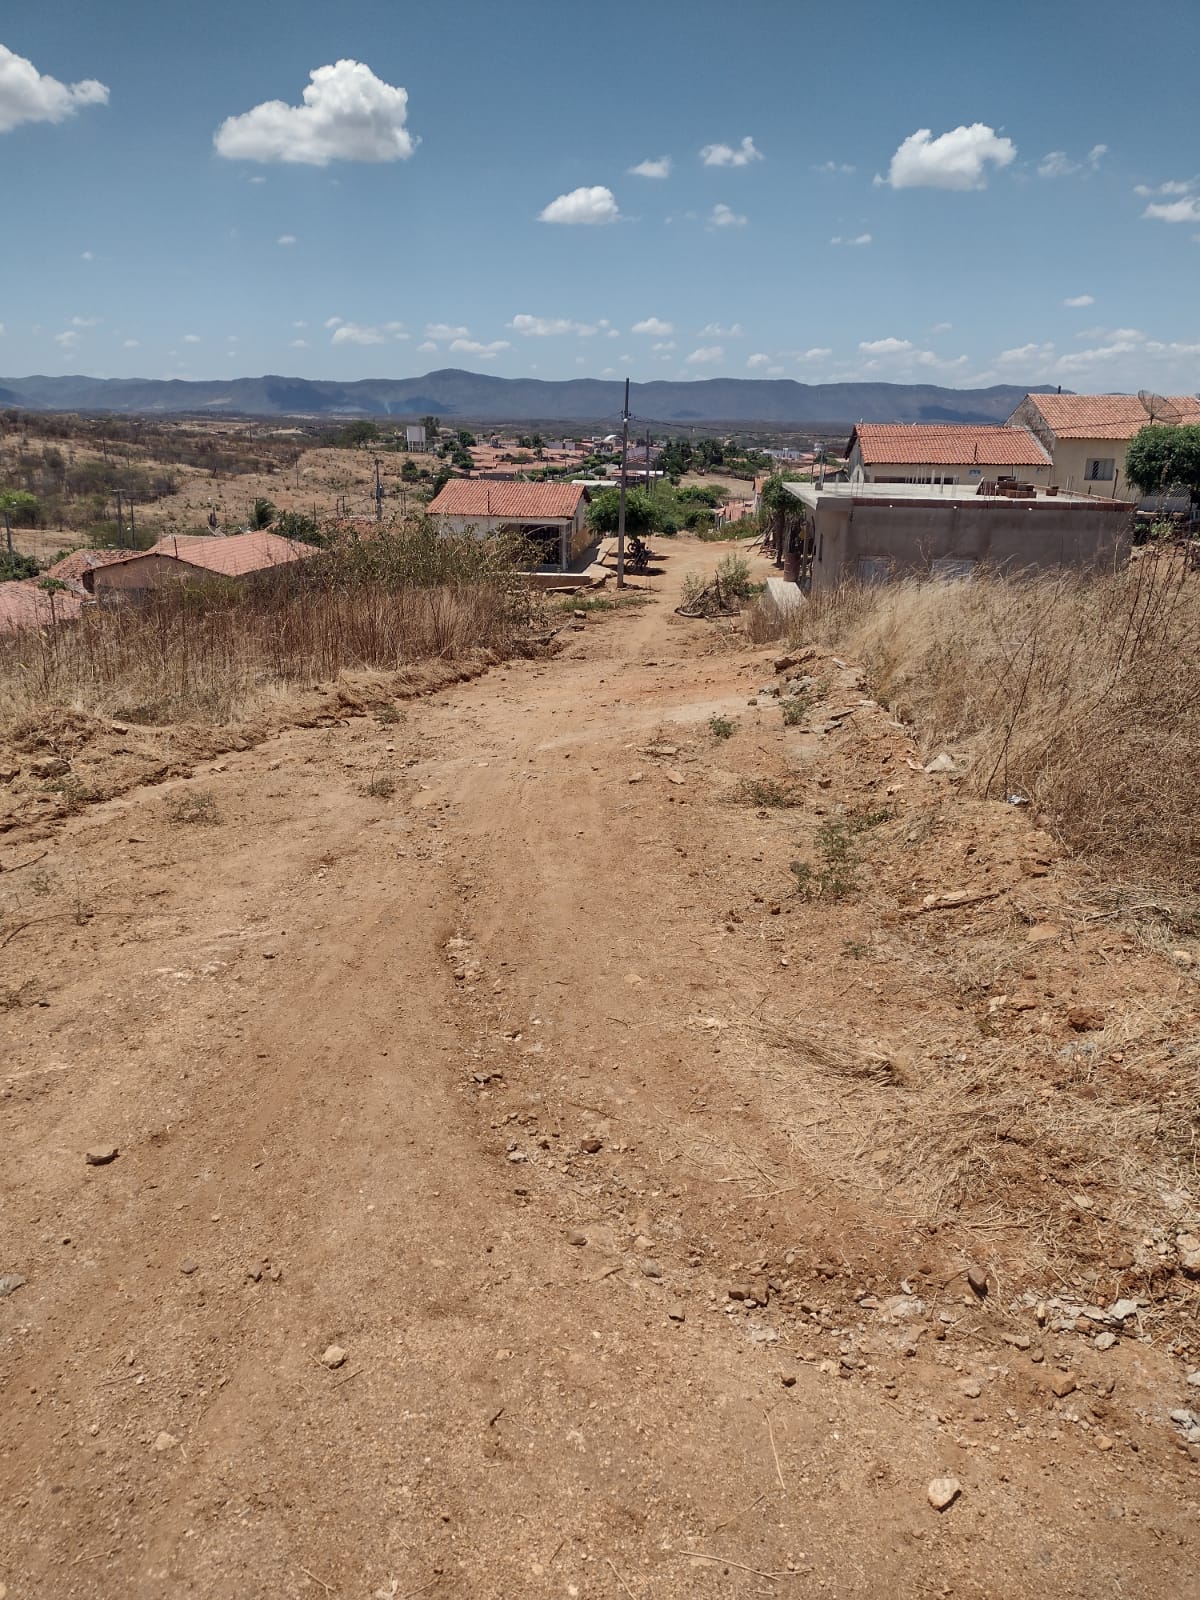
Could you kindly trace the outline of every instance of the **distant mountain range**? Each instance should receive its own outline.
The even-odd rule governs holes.
[[[210,381],[39,376],[0,379],[0,405],[33,410],[143,414],[221,414],[266,417],[417,417],[424,414],[482,422],[618,423],[623,400],[622,382],[588,379],[545,381],[446,369],[407,379],[370,379],[342,382],[276,376]],[[658,381],[631,385],[631,409],[641,422],[682,426],[720,423],[793,425],[874,422],[1003,422],[1027,393],[1048,391],[1004,384],[976,390],[884,383],[805,384],[790,380],[716,378],[686,382]]]

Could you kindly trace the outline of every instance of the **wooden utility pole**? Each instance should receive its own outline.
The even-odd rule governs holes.
[[[618,541],[617,560],[617,588],[625,587],[624,567],[625,563],[626,502],[626,476],[629,424],[629,391],[630,385],[628,377],[625,381],[625,395],[622,419],[622,440],[619,497]]]
[[[380,460],[377,456],[374,458],[375,486],[376,520],[381,522],[383,518],[383,506],[384,492],[380,475]]]
[[[136,548],[136,533],[134,511],[134,501],[132,495],[126,490],[126,498],[129,515],[129,521],[130,543],[131,548]]]
[[[118,488],[115,493],[117,532],[118,545],[123,546],[125,542],[124,535],[124,527],[122,509],[122,492]]]
[[[645,487],[648,495],[651,488],[651,433],[648,428],[645,444],[646,453],[645,468]]]

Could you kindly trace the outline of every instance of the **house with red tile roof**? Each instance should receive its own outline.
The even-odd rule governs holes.
[[[316,554],[315,547],[265,531],[255,531],[229,536],[167,536],[146,551],[131,552],[83,574],[83,584],[97,599],[113,601],[182,581],[195,581],[206,576],[242,579],[291,565]]]
[[[559,482],[506,482],[472,479],[450,479],[430,504],[427,511],[445,530],[482,537],[509,530],[520,534],[540,550],[542,567],[566,571],[584,563],[596,541],[587,526],[586,513],[589,497],[585,485]]]
[[[860,423],[852,432],[846,450],[849,483],[960,485],[971,488],[986,480],[1008,477],[1042,486],[1051,483],[1051,454],[1025,426],[954,424],[886,424]]]
[[[1127,446],[1141,428],[1152,423],[1163,425],[1200,424],[1200,401],[1193,396],[1028,394],[1010,418],[1010,426],[1028,428],[1053,458],[1053,482],[1064,490],[1103,497],[1128,496],[1124,476]]]

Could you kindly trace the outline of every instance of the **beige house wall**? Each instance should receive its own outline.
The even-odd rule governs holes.
[[[158,553],[148,553],[141,558],[118,562],[94,568],[91,573],[93,593],[98,597],[127,595],[146,590],[163,588],[187,579],[203,575],[202,571],[170,556]]]
[[[1065,491],[1103,498],[1128,498],[1128,486],[1125,480],[1125,460],[1129,439],[1094,439],[1058,438],[1038,410],[1035,396],[1026,396],[1009,419],[1011,424],[1028,427],[1052,457],[1051,483]],[[1114,461],[1114,478],[1107,480],[1089,480],[1086,476],[1088,462],[1095,459]]]
[[[572,519],[550,518],[520,520],[494,516],[473,516],[437,513],[437,521],[442,528],[457,534],[469,534],[481,539],[508,529],[521,530],[523,526],[543,528],[555,528],[559,531],[561,549],[565,538],[566,563],[571,563],[583,555],[596,541],[586,522],[587,503],[582,500]]]

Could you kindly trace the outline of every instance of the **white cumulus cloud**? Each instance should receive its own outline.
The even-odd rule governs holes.
[[[767,353],[753,353],[746,361],[747,368],[754,369],[768,367],[771,365],[772,359]]]
[[[828,160],[815,167],[816,172],[827,175],[850,175],[856,172],[856,167],[851,164]]]
[[[720,345],[698,348],[689,354],[685,360],[685,365],[705,365],[718,363],[724,359],[724,350]]]
[[[540,212],[538,220],[547,223],[574,225],[596,225],[616,222],[620,216],[616,200],[610,189],[601,185],[580,187],[553,200]]]
[[[140,348],[140,341],[133,338],[128,338],[123,341],[123,348],[130,349]]]
[[[669,336],[675,331],[673,323],[666,321],[655,316],[651,316],[634,323],[631,330],[635,334],[643,334],[664,338]]]
[[[348,58],[315,69],[303,94],[303,105],[294,106],[280,100],[267,101],[222,122],[213,139],[218,154],[228,159],[309,164],[324,167],[332,161],[386,162],[410,158],[418,141],[406,128],[408,91],[380,80],[367,65]]]
[[[297,243],[297,236],[290,234],[283,234],[278,237],[276,243],[280,246],[291,246]]]
[[[562,317],[547,318],[528,314],[516,314],[507,325],[515,332],[527,337],[549,337],[573,334],[584,337],[592,337],[597,331],[597,326]]]
[[[201,342],[200,337],[194,334],[188,334],[183,336],[183,342],[189,344],[197,344]]]
[[[1062,303],[1065,307],[1072,308],[1084,308],[1095,304],[1095,297],[1089,294],[1080,294],[1080,295],[1065,297]]]
[[[389,322],[379,326],[358,324],[338,318],[329,318],[324,325],[333,329],[331,340],[332,345],[348,345],[371,346],[386,343],[389,339],[406,340],[409,336],[402,322]]]
[[[833,353],[831,348],[825,347],[813,347],[801,353],[799,359],[803,361],[819,361],[829,358]]]
[[[426,323],[424,333],[426,341],[449,340],[470,337],[470,328],[462,325],[452,325],[442,322]]]
[[[425,341],[416,347],[418,353],[436,353],[439,348],[437,343],[430,341]]]
[[[899,339],[894,337],[887,337],[880,340],[860,342],[858,348],[862,353],[870,355],[883,355],[898,354],[912,351],[914,347],[911,341]]]
[[[1011,164],[1017,153],[1015,144],[984,123],[960,126],[935,138],[929,128],[919,129],[902,142],[892,157],[887,177],[876,180],[896,188],[929,187],[957,190],[972,190],[985,188],[989,163],[999,170]]]
[[[1161,220],[1168,223],[1200,222],[1200,197],[1189,196],[1174,201],[1148,204],[1143,213],[1144,218]]]
[[[745,215],[735,213],[726,203],[717,203],[710,214],[708,221],[710,228],[744,227],[748,220]]]
[[[304,349],[308,347],[308,341],[303,338],[298,338],[290,341],[290,348]]]
[[[493,359],[497,353],[513,348],[508,341],[500,340],[485,343],[471,339],[457,338],[450,345],[451,353],[469,354],[484,359]]]
[[[715,143],[704,146],[700,152],[701,159],[706,166],[739,168],[764,159],[762,154],[756,147],[752,137],[746,135],[736,148],[722,143]]]
[[[664,156],[659,158],[645,160],[628,169],[630,174],[652,179],[666,179],[670,174],[672,166],[671,156]]]
[[[1084,159],[1080,162],[1071,158],[1063,151],[1050,151],[1039,163],[1037,169],[1038,176],[1046,179],[1070,176],[1085,170],[1096,171],[1101,160],[1108,151],[1107,144],[1095,144]]]
[[[839,235],[831,237],[830,244],[836,246],[865,246],[872,243],[872,236],[870,232],[865,232],[853,237]]]
[[[109,88],[95,79],[87,79],[68,85],[47,74],[40,73],[29,60],[0,45],[0,133],[9,131],[21,124],[39,122],[60,123],[85,106],[108,104]]]
[[[76,349],[81,340],[81,334],[76,330],[68,329],[53,336],[55,341],[65,353]]]
[[[1168,180],[1156,186],[1150,186],[1143,184],[1139,184],[1134,187],[1134,193],[1143,197],[1148,197],[1156,195],[1185,195],[1191,192],[1193,185],[1191,181]]]
[[[701,330],[701,337],[730,338],[744,337],[744,331],[740,323],[734,323],[727,327],[723,326],[718,323],[708,323]]]

